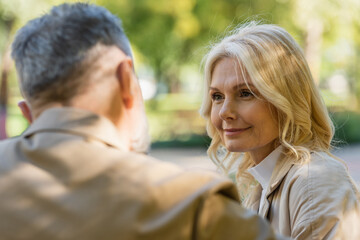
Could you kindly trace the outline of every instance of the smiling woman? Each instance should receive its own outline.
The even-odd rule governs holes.
[[[259,163],[271,152],[279,145],[278,137],[279,133],[277,123],[269,103],[256,93],[258,92],[250,80],[246,81],[242,76],[236,73],[241,72],[240,65],[232,58],[227,58],[220,59],[214,68],[210,89],[210,93],[212,100],[211,117],[211,121],[225,146],[230,152],[248,152],[255,163]]]
[[[226,175],[235,164],[237,171],[236,179],[243,206],[254,210],[269,220],[274,229],[283,235],[298,239],[360,239],[360,232],[358,228],[360,221],[360,194],[349,175],[345,164],[330,153],[334,128],[322,99],[315,84],[302,51],[293,38],[283,29],[274,25],[262,25],[252,22],[240,27],[211,48],[205,59],[205,88],[206,92],[200,114],[207,120],[207,131],[212,140],[207,154]],[[225,156],[223,153],[220,149],[225,149]]]

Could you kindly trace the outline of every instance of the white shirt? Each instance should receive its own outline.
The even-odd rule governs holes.
[[[260,202],[259,209],[261,209],[264,203],[265,199],[265,195],[272,175],[272,173],[279,158],[282,152],[283,148],[281,145],[274,150],[264,159],[258,164],[252,168],[248,169],[248,171],[260,184],[262,188],[262,190]]]

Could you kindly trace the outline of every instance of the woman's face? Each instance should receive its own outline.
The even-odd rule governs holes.
[[[263,99],[257,90],[252,84],[251,79],[248,79],[249,90],[242,76],[240,66],[231,58],[222,58],[215,66],[212,76],[212,80],[210,86],[209,93],[212,100],[211,117],[211,121],[221,138],[223,143],[229,152],[249,152],[257,165],[260,162],[275,149],[279,133],[278,126],[274,114],[270,111],[271,106],[267,101]],[[256,97],[252,94],[255,93],[259,98]]]

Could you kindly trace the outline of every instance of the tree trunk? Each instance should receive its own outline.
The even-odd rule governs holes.
[[[323,24],[321,20],[315,19],[313,19],[308,21],[307,28],[307,32],[305,50],[305,56],[307,60],[315,82],[318,86],[319,82],[320,75],[321,59],[321,49],[323,34]]]
[[[10,67],[9,59],[8,55],[10,51],[6,50],[3,59],[3,63],[1,71],[0,94],[0,140],[5,139],[7,138],[6,129],[7,108],[8,96],[8,85],[7,87],[8,74]]]
[[[1,80],[0,78],[0,141],[1,139],[5,139],[7,138],[6,127],[7,111],[8,95],[8,77],[12,64],[10,54],[10,33],[14,24],[15,20],[15,18],[10,18],[5,21],[6,37],[6,43],[4,50],[4,54],[2,57]]]

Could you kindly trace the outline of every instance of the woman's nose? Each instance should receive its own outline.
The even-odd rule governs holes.
[[[220,110],[219,115],[222,120],[227,121],[236,119],[238,114],[237,115],[236,108],[235,104],[236,105],[233,101],[225,100]]]

